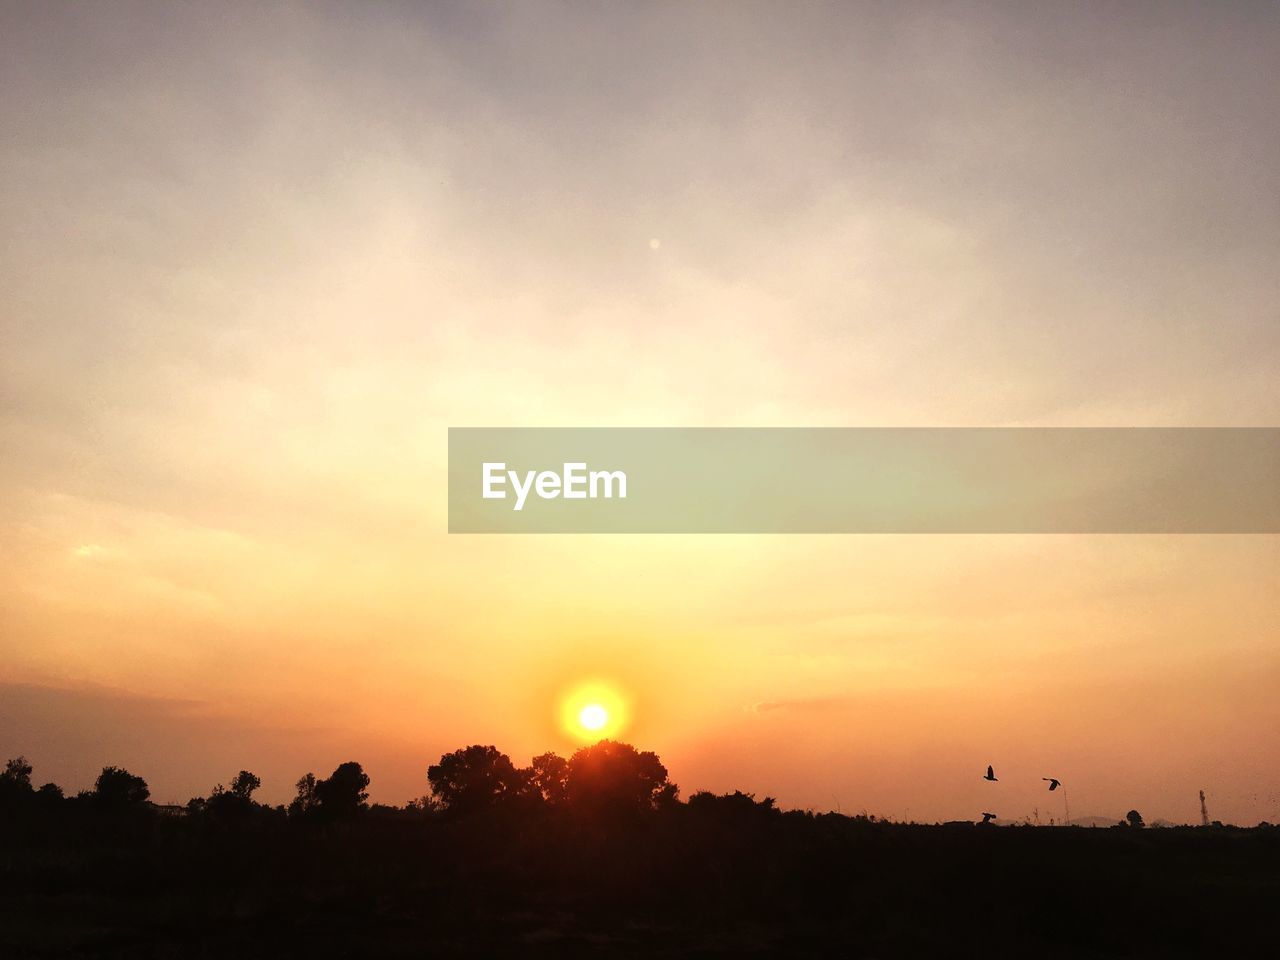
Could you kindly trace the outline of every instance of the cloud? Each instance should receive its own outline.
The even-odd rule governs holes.
[[[744,711],[751,713],[766,713],[782,711],[791,712],[817,712],[841,709],[852,705],[855,699],[851,697],[832,696],[828,697],[799,698],[761,701],[744,707]]]

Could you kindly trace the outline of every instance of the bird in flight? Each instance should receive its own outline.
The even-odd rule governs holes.
[[[1055,778],[1041,778],[1050,784],[1048,789],[1051,792],[1057,789],[1060,785],[1060,781]]]
[[[987,812],[983,812],[982,817],[982,824],[986,824],[995,819],[997,815],[993,813]]]
[[[986,781],[996,782],[998,778],[994,774],[993,767],[990,765],[988,765],[986,773],[983,779],[988,780]]]

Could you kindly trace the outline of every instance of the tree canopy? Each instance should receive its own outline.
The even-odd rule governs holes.
[[[493,746],[472,745],[443,755],[438,763],[430,766],[427,774],[433,793],[448,811],[457,814],[468,813],[489,807],[503,800],[517,796],[526,779],[516,768],[508,756]]]
[[[112,766],[104,767],[95,784],[93,796],[101,807],[116,809],[141,806],[150,798],[150,791],[146,781],[141,777],[130,773],[125,769]]]
[[[679,788],[669,780],[668,772],[654,751],[640,751],[628,744],[610,740],[602,740],[597,743],[580,749],[569,759],[565,787],[565,802],[584,811],[611,811],[616,812],[651,810],[675,801]]]

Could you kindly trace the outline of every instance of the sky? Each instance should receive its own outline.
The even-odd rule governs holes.
[[[493,742],[518,760],[580,744],[559,722],[564,698],[585,682],[603,683],[628,704],[622,738],[659,753],[683,791],[744,789],[788,805],[922,820],[1061,817],[1040,776],[1061,778],[1075,815],[1198,821],[1200,788],[1217,820],[1280,820],[1280,541],[1274,536],[464,536],[445,533],[448,426],[1280,426],[1280,8],[1270,3],[1196,4],[42,4],[0,3],[0,691],[0,753],[29,756],[37,779],[81,790],[110,762],[146,776],[156,800],[184,802],[247,767],[263,777],[262,798],[286,802],[298,776],[356,758],[371,772],[373,799],[398,804],[426,792],[425,768],[447,749]]]

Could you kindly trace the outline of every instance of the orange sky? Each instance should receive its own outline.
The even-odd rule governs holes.
[[[446,748],[493,741],[522,762],[543,749],[573,749],[557,718],[564,690],[602,676],[632,702],[626,738],[660,753],[683,788],[748,789],[792,805],[928,819],[1060,815],[1039,777],[1066,782],[1073,813],[1197,819],[1199,788],[1223,820],[1279,820],[1280,544],[1274,536],[451,537],[445,533],[445,428],[466,425],[1280,426],[1280,191],[1275,9],[928,9],[714,6],[321,9],[9,8],[0,35],[0,204],[6,225],[0,274],[0,752],[28,754],[43,779],[80,789],[108,762],[142,772],[159,798],[183,801],[246,766],[262,775],[267,799],[286,800],[298,775],[359,758],[372,772],[374,799],[398,803],[426,791],[425,768]]]

